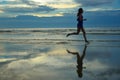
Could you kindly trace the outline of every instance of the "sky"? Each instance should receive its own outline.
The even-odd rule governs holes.
[[[120,4],[119,6],[120,0],[0,0],[0,17],[15,17],[21,15],[28,15],[42,17],[46,17],[59,16],[63,16],[68,13],[70,14],[71,13],[75,13],[75,12],[79,7],[83,7],[85,10],[86,11],[95,11],[112,10],[120,10]]]
[[[102,12],[109,11],[114,13],[111,14],[110,12],[110,15],[119,15],[120,13],[120,4],[119,6],[120,0],[0,0],[0,18],[5,18],[3,17],[11,18],[15,18],[21,16],[32,16],[41,18],[42,17],[52,17],[50,18],[57,17],[63,17],[63,18],[67,16],[68,15],[72,15],[72,16],[76,14],[78,9],[81,7],[84,9],[84,12],[92,12],[93,14],[97,15],[98,13],[95,14],[94,12]],[[86,15],[89,16],[89,15],[90,14]],[[106,14],[105,12],[104,14]]]

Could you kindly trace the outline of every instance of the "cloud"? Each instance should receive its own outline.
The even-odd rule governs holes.
[[[65,16],[62,14],[68,13],[72,13],[76,12],[78,7],[80,6],[85,7],[85,10],[90,11],[96,11],[108,9],[113,8],[109,5],[113,3],[113,0],[103,0],[105,1],[101,0],[100,1],[96,0],[56,0],[58,1],[54,0],[1,0],[0,3],[0,16],[9,16],[7,17],[11,16],[16,17],[14,16],[25,15],[40,16],[38,17],[43,16],[47,16],[45,17],[50,16],[48,17],[52,16],[50,17],[55,16]],[[105,7],[106,6],[108,7]]]
[[[47,5],[40,5],[34,1],[30,0],[13,0],[9,1],[8,0],[0,2],[1,6],[0,6],[4,12],[13,13],[27,13],[31,12],[29,13],[34,12],[32,13],[37,12],[39,12],[48,11],[46,12],[51,11],[55,10],[55,8],[48,7]]]
[[[33,8],[27,7],[18,7],[10,8],[6,8],[5,7],[4,12],[13,13],[31,13],[42,12],[47,11],[45,12],[54,11],[56,9],[45,6],[39,6],[37,7],[31,7]]]
[[[14,1],[1,1],[0,4],[1,4],[0,7],[1,8],[0,12],[2,17],[5,16],[11,17],[15,17],[21,15],[33,15],[34,16],[36,14],[49,14],[49,12],[51,12],[55,10],[56,9],[46,5],[40,5],[35,2],[30,0],[31,1],[25,0],[16,0]]]
[[[26,4],[32,6],[36,6],[38,3],[34,1],[28,0],[21,0],[18,2],[24,3],[22,4]]]
[[[13,0],[9,1],[7,0],[5,1],[1,1],[0,4],[1,4],[0,7],[1,8],[0,13],[3,13],[0,15],[4,16],[8,15],[8,16],[12,15],[11,16],[13,15],[13,17],[21,15],[31,15],[40,17],[43,16],[47,16],[45,17],[49,16],[47,17],[54,16],[64,16],[60,13],[63,12],[65,11],[61,9],[66,8],[71,8],[76,7],[76,4],[73,5],[72,2],[70,5],[65,2],[59,3],[57,3],[61,1],[54,2],[56,1],[52,0],[51,1],[50,3],[50,1],[46,2],[47,1],[32,0]],[[62,10],[59,10],[60,9]]]
[[[103,5],[107,5],[112,3],[114,1],[112,0],[74,0],[78,3],[81,3],[83,5],[81,6],[90,7]]]

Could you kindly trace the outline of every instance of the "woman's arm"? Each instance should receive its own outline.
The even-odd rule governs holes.
[[[77,18],[81,21],[86,21],[88,19],[83,19],[83,16],[81,15]]]

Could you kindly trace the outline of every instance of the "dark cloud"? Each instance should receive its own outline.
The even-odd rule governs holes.
[[[45,12],[54,11],[55,9],[50,7],[44,6],[37,6],[39,7],[27,8],[18,7],[12,8],[6,8],[5,7],[4,12],[13,13],[30,13],[41,12]]]
[[[33,1],[29,0],[20,0],[20,2],[28,5],[35,6],[37,3]]]
[[[91,7],[89,6],[93,7],[91,6],[97,6],[110,4],[114,1],[112,0],[75,0],[75,2],[80,3],[84,6],[86,7],[88,6]]]
[[[29,0],[22,0],[10,1],[6,0],[8,1],[1,1],[0,4],[3,4],[1,5],[6,4],[14,4],[12,5],[17,4],[25,4],[33,6],[32,5],[34,6],[38,4],[37,3],[33,1]]]
[[[16,6],[16,7],[5,7],[5,8],[3,8],[3,11],[8,13],[36,13],[36,12],[50,12],[50,11],[54,11],[55,10],[55,8],[49,7],[47,5],[38,5],[38,3],[35,2],[35,1],[32,1],[32,0],[16,0],[16,1],[3,1],[1,2],[1,5],[2,3],[7,4],[8,6],[11,6],[12,4],[15,5],[16,4],[17,5],[17,4],[20,5],[20,4],[22,5],[23,4],[23,5],[25,4],[31,6],[31,7],[22,7],[22,6],[21,7],[20,6],[18,7]],[[8,5],[7,3],[9,3]],[[39,3],[40,4],[40,3]]]
[[[54,8],[53,8],[45,6],[39,6],[39,7],[34,9],[34,11],[45,11],[49,12],[50,11],[54,11],[56,9]]]

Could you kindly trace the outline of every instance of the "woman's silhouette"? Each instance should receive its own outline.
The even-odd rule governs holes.
[[[86,50],[87,46],[85,45],[83,52],[84,53],[80,56],[78,52],[72,52],[68,50],[67,51],[67,52],[77,56],[77,67],[76,65],[77,69],[77,73],[79,77],[82,77],[83,76],[82,72],[83,68],[83,60],[85,56],[86,52]]]
[[[77,18],[77,22],[78,20],[77,27],[77,32],[67,34],[66,37],[70,36],[71,35],[77,35],[81,32],[79,31],[82,30],[84,39],[87,44],[88,42],[86,37],[86,33],[83,27],[83,21],[87,20],[82,18],[84,17],[82,16],[83,12],[83,9],[81,8],[78,9]]]

